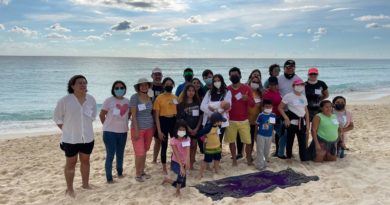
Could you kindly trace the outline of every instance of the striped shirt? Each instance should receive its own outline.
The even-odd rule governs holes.
[[[130,108],[131,108],[135,107],[137,111],[136,114],[136,116],[139,130],[140,129],[145,129],[152,128],[154,125],[153,117],[152,113],[152,109],[153,105],[151,100],[149,100],[146,104],[140,101],[138,93],[135,93],[130,99]],[[132,123],[131,127],[134,128],[133,124]]]

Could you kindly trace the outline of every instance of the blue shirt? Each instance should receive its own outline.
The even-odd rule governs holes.
[[[274,113],[268,114],[266,114],[263,112],[259,114],[256,121],[259,126],[258,133],[256,134],[266,137],[272,137],[273,129],[274,124],[276,119],[276,115]],[[270,123],[273,122],[272,124]]]
[[[179,96],[182,92],[183,91],[186,84],[187,83],[189,82],[185,82],[181,84],[177,87],[175,94],[178,98]]]

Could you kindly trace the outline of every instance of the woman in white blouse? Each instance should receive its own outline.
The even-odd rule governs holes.
[[[66,160],[64,171],[67,187],[66,194],[72,197],[75,197],[73,186],[73,181],[75,173],[75,169],[78,158],[79,158],[81,163],[80,168],[82,180],[82,187],[85,189],[90,189],[89,181],[90,163],[90,155],[92,152],[94,145],[94,135],[92,123],[96,116],[96,101],[92,96],[87,94],[87,81],[85,77],[81,75],[75,75],[68,81],[68,92],[69,94],[59,100],[54,112],[54,120],[58,127],[62,130],[62,134],[60,146],[63,151],[65,152]]]

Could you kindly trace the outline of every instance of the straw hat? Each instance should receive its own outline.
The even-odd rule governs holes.
[[[136,84],[134,84],[134,88],[138,93],[139,91],[139,84],[146,83],[148,83],[150,89],[152,87],[152,83],[150,82],[145,78],[141,78],[139,79],[138,80]]]

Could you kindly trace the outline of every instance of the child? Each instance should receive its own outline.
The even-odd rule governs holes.
[[[339,142],[337,148],[338,154],[342,159],[344,156],[344,150],[349,150],[346,146],[346,133],[354,128],[354,125],[352,119],[352,114],[348,111],[345,108],[346,103],[346,99],[344,97],[340,96],[336,96],[333,100],[334,110],[334,112],[333,112],[336,116],[339,122],[340,130],[341,128],[341,133],[339,137]]]
[[[176,187],[176,194],[175,192],[176,197],[180,196],[180,189],[185,187],[186,183],[186,173],[190,166],[189,158],[191,141],[187,133],[187,123],[183,120],[178,120],[175,125],[173,138],[171,140],[170,144],[172,148],[173,153],[171,159],[171,170],[177,175],[177,179],[173,180],[167,177],[164,178],[163,184],[168,183],[172,184],[172,186]]]
[[[214,169],[215,173],[218,173],[220,158],[221,160],[221,151],[222,153],[221,143],[219,137],[219,132],[220,127],[222,124],[222,122],[226,122],[226,119],[219,112],[215,112],[211,115],[210,120],[210,122],[206,124],[204,128],[197,134],[198,137],[201,136],[205,135],[206,137],[204,143],[205,148],[204,151],[204,160],[201,166],[199,179],[200,178],[204,177],[203,176],[204,171],[206,167],[206,163],[210,163],[214,161]]]
[[[272,111],[273,106],[272,105],[272,101],[268,99],[264,99],[263,102],[263,112],[258,115],[257,120],[258,129],[256,142],[257,150],[257,155],[255,163],[256,168],[260,170],[265,169],[267,166],[267,161],[269,160],[269,156],[272,139],[273,129],[273,127],[276,121],[276,116]]]

